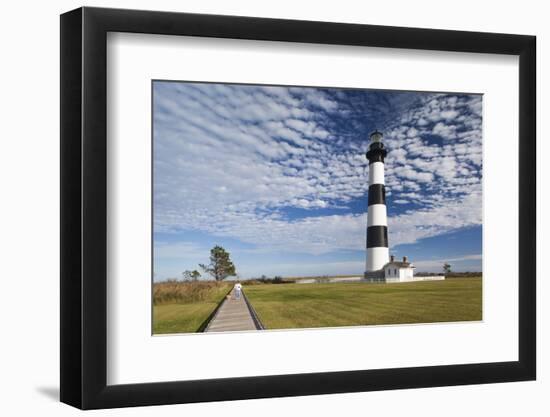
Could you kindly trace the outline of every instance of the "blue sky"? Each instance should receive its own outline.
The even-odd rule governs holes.
[[[198,263],[208,263],[209,249],[218,243],[230,252],[240,277],[363,274],[365,265],[365,240],[367,211],[368,165],[365,156],[369,141],[369,133],[376,128],[384,132],[384,142],[389,151],[386,161],[386,185],[390,252],[400,257],[406,254],[419,271],[438,272],[447,260],[455,271],[480,271],[482,247],[482,95],[475,95],[300,87],[282,87],[153,81],[154,203],[154,279],[179,278],[185,269],[198,269]]]

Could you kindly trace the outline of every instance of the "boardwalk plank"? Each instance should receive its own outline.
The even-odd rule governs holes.
[[[242,295],[239,300],[235,296],[235,290],[232,290],[229,298],[226,298],[212,320],[207,327],[205,331],[210,332],[239,331],[257,330],[256,326],[246,302]]]

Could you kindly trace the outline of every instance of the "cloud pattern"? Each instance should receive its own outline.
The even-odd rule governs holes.
[[[154,178],[154,233],[178,234],[184,242],[189,231],[198,231],[214,236],[234,238],[257,249],[308,253],[315,255],[344,250],[364,250],[367,202],[368,166],[364,154],[368,145],[368,133],[376,128],[383,131],[387,148],[386,171],[390,246],[394,247],[462,228],[481,224],[482,182],[482,95],[473,95],[316,88],[259,86],[155,81],[153,102]]]

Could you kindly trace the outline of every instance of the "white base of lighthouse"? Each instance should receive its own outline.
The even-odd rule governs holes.
[[[389,248],[385,247],[371,247],[373,248],[367,248],[366,272],[368,272],[381,270],[389,261]]]

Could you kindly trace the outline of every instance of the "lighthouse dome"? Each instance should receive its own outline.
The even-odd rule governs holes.
[[[370,134],[370,139],[373,143],[377,143],[382,141],[383,135],[382,133],[377,130],[376,130]]]

